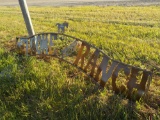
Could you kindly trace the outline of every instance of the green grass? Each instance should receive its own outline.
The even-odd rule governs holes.
[[[19,56],[14,52],[9,52],[7,47],[10,47],[14,44],[9,42],[17,36],[22,36],[27,35],[27,33],[21,12],[18,7],[0,7],[0,73],[0,119],[62,119],[66,119],[70,120],[75,119],[123,119],[149,119],[150,116],[156,120],[160,119],[160,6],[136,7],[99,7],[93,6],[91,7],[31,7],[29,8],[32,20],[36,33],[45,32],[57,32],[56,23],[65,21],[69,22],[69,27],[65,34],[67,34],[81,38],[93,44],[104,51],[108,55],[117,60],[136,66],[147,69],[154,70],[154,74],[148,95],[143,98],[138,102],[134,103],[126,99],[120,95],[116,95],[108,89],[101,91],[83,74],[77,70],[75,68],[64,63],[60,63],[54,58],[50,64],[32,57],[27,58],[23,56]],[[109,80],[108,87],[111,85]]]

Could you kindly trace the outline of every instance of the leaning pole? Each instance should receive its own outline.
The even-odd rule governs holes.
[[[19,3],[23,16],[26,26],[28,33],[29,37],[30,36],[36,35],[35,34],[32,23],[29,12],[28,7],[26,1],[27,0],[18,0],[19,2]]]

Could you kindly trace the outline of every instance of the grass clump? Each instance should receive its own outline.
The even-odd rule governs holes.
[[[8,51],[9,47],[14,45],[9,41],[17,36],[23,36],[27,34],[24,22],[19,7],[1,7],[0,10],[0,44],[0,119],[69,119],[67,120],[76,119],[147,119],[152,118],[156,120],[160,119],[160,90],[159,92],[160,84],[160,78],[159,73],[160,69],[160,45],[159,47],[160,39],[160,6],[136,7],[103,7],[94,6],[90,7],[31,7],[29,8],[36,33],[45,32],[57,32],[56,23],[65,21],[69,22],[69,27],[65,33],[78,37],[87,41],[103,50],[108,55],[117,60],[136,66],[154,70],[154,76],[148,94],[138,102],[134,103],[126,99],[120,95],[116,95],[108,89],[102,90],[98,90],[96,86],[90,82],[90,79],[85,77],[85,75],[81,73],[76,69],[64,63],[60,63],[54,58],[51,63],[47,63],[42,60],[38,60],[33,57],[29,57],[21,56],[16,53]]]

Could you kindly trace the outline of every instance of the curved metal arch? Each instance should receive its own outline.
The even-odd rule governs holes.
[[[68,35],[60,33],[54,33],[51,32],[47,33],[41,33],[28,37],[17,37],[16,42],[17,45],[19,50],[23,53],[27,55],[30,55],[37,56],[40,58],[55,57],[63,61],[64,61],[80,70],[95,81],[98,84],[103,88],[105,87],[107,81],[111,78],[113,91],[117,93],[121,92],[128,91],[128,96],[130,97],[134,91],[134,89],[136,89],[137,97],[136,99],[138,99],[144,95],[145,93],[149,88],[150,87],[146,85],[146,83],[151,81],[152,76],[152,72],[147,70],[143,69],[114,60],[108,56],[102,51],[93,45],[85,41],[75,37]],[[124,76],[126,82],[125,86],[121,85],[123,86],[118,87],[117,81],[120,81],[121,79],[116,80],[119,78],[119,73],[123,74],[123,78]],[[35,47],[33,47],[32,43],[35,43]]]

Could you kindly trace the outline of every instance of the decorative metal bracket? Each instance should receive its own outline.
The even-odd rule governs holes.
[[[112,82],[112,86],[114,92],[115,90],[115,93],[121,93],[126,92],[128,97],[131,98],[135,93],[137,99],[141,98],[146,92],[149,88],[149,85],[151,81],[152,77],[152,72],[136,67],[114,60],[108,56],[103,52],[94,46],[85,41],[82,40],[65,34],[57,33],[42,33],[29,37],[23,37],[17,38],[17,46],[21,53],[28,55],[40,56],[43,58],[50,57],[54,57],[58,58],[63,61],[67,62],[69,64],[74,66],[79,69],[91,78],[98,84],[103,88],[106,86],[106,81],[111,80]],[[35,49],[33,53],[32,46],[32,40],[36,38],[36,51]],[[121,82],[122,84],[119,83]]]

